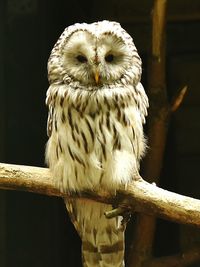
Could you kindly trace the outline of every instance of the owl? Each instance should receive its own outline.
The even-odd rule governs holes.
[[[63,192],[69,193],[90,190],[101,193],[109,192],[113,194],[119,189],[125,189],[127,184],[134,180],[138,176],[140,160],[144,154],[146,147],[143,126],[147,114],[148,98],[140,81],[141,75],[141,60],[131,37],[117,22],[101,21],[89,24],[85,23],[78,23],[66,28],[54,46],[48,61],[48,76],[50,85],[47,92],[46,103],[49,109],[47,128],[49,138],[46,148],[46,161],[52,173],[57,187]],[[65,199],[65,203],[71,219],[82,240],[82,261],[84,267],[120,267],[124,266],[124,227],[121,227],[121,216],[108,220],[103,213],[112,209],[110,205],[84,199]]]

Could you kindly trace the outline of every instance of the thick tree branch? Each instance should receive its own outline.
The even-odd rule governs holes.
[[[128,185],[126,189],[117,191],[116,194],[102,193],[92,191],[82,192],[79,195],[75,194],[68,196],[59,192],[55,187],[49,169],[36,167],[25,166],[5,164],[0,164],[0,189],[17,190],[25,191],[53,196],[66,197],[77,197],[88,198],[92,200],[113,204],[117,203],[123,207],[127,203],[127,208],[129,208],[133,211],[142,212],[150,215],[154,215],[180,223],[193,225],[196,226],[200,226],[200,200],[195,199],[177,194],[160,188],[152,184],[148,183],[139,177],[133,183]]]

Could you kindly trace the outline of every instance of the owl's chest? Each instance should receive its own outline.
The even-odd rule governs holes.
[[[57,101],[54,110],[52,128],[52,134],[49,140],[46,154],[49,159],[50,164],[55,172],[56,178],[58,175],[57,170],[63,170],[61,176],[66,178],[66,183],[68,183],[68,188],[79,188],[83,186],[83,180],[85,182],[84,186],[88,187],[100,184],[112,184],[109,179],[119,181],[130,179],[133,168],[137,169],[136,164],[140,140],[135,142],[136,138],[142,135],[140,133],[141,127],[137,109],[133,102],[126,102],[126,99],[120,99],[119,97],[107,98],[103,96],[98,98],[93,97],[74,101]],[[83,179],[87,176],[87,180]]]
[[[84,101],[77,101],[72,104],[68,103],[57,108],[55,114],[55,120],[57,132],[59,140],[66,138],[69,144],[73,149],[81,151],[87,155],[95,151],[101,153],[105,156],[106,150],[110,150],[120,148],[121,144],[120,140],[124,134],[130,133],[131,123],[129,117],[129,103],[125,103],[121,104],[103,97],[101,98],[88,98]]]

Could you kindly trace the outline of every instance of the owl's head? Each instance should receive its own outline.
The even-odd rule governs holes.
[[[90,24],[83,23],[81,24],[75,24],[65,29],[52,50],[48,63],[48,72],[50,84],[51,83],[55,82],[66,83],[74,81],[89,88],[98,88],[106,85],[110,85],[118,83],[127,84],[136,84],[140,80],[141,72],[141,60],[131,37],[117,22],[102,21]]]

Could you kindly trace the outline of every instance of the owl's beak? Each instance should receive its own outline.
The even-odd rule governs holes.
[[[99,82],[99,77],[100,79],[99,72],[96,70],[94,74],[94,76],[96,84],[100,83]]]

